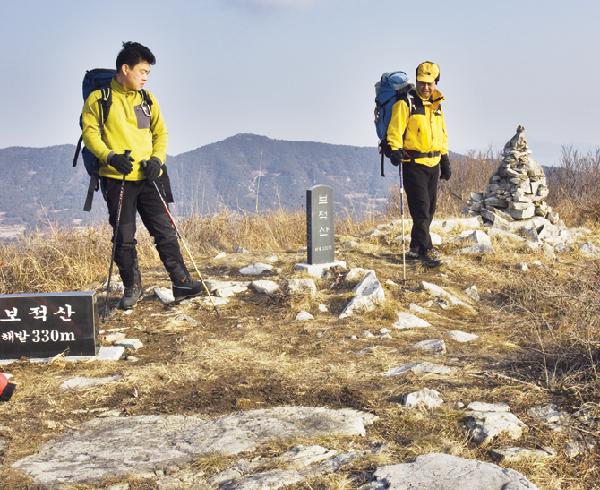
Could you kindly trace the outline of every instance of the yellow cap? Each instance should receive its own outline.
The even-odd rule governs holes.
[[[429,61],[425,61],[418,65],[416,72],[416,80],[421,82],[430,83],[436,81],[436,79],[439,79],[440,71],[438,65],[434,63]]]

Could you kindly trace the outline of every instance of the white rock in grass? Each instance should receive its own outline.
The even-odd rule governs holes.
[[[141,348],[143,347],[143,343],[138,339],[124,339],[115,343],[116,346],[120,346],[126,348],[136,351]]]
[[[432,453],[426,455],[418,456],[414,462],[387,466],[377,468],[374,474],[375,481],[361,487],[360,490],[381,490],[385,489],[406,490],[526,490],[538,490],[536,486],[528,481],[526,477],[514,470],[500,467],[494,464],[472,459],[465,459],[441,453]]]
[[[113,344],[125,338],[125,334],[120,332],[116,332],[105,335],[105,339],[108,343],[112,343]]]
[[[239,273],[243,275],[260,275],[264,272],[270,271],[274,270],[272,265],[257,262],[249,265],[240,269],[239,268]]]
[[[306,321],[313,320],[314,318],[314,316],[310,313],[306,311],[300,311],[296,316],[296,320],[299,321]]]
[[[330,312],[329,311],[329,309],[327,305],[323,304],[319,304],[318,307],[319,312],[324,313]]]
[[[461,343],[471,342],[479,338],[477,335],[470,333],[458,330],[452,330],[445,333],[451,338],[451,339]]]
[[[424,406],[428,408],[435,408],[441,406],[443,403],[443,399],[438,391],[425,388],[424,389],[406,394],[403,398],[401,404],[406,407],[415,408],[419,406]]]
[[[451,374],[454,370],[453,368],[443,365],[426,362],[414,362],[412,363],[408,363],[388,370],[384,375],[388,377],[402,375],[411,372],[414,374]]]
[[[365,275],[367,271],[368,270],[366,270],[362,268],[351,268],[347,273],[345,277],[345,282],[349,284],[355,284],[362,280]]]
[[[262,294],[271,295],[275,293],[280,289],[278,284],[276,282],[269,280],[256,280],[251,283],[251,287],[257,292]]]
[[[170,288],[158,287],[154,287],[154,294],[157,296],[161,303],[165,304],[169,304],[174,302],[175,300],[172,290]]]
[[[398,320],[392,326],[397,329],[401,329],[426,328],[431,327],[430,323],[410,313],[402,312],[398,312]]]
[[[430,232],[430,234],[432,245],[437,246],[442,245],[442,237],[436,233]]]
[[[97,356],[94,358],[100,361],[118,361],[123,355],[125,350],[124,347],[119,346],[115,346],[109,347],[102,346],[99,350]]]
[[[429,312],[427,309],[420,306],[414,303],[410,303],[409,306],[409,311],[413,313],[422,314],[428,314]]]
[[[374,335],[368,330],[364,330],[362,335],[363,335],[364,338],[374,338]]]
[[[445,342],[439,339],[428,339],[415,343],[414,347],[420,350],[426,351],[434,355],[442,355],[446,353],[446,349]]]
[[[475,314],[475,310],[469,305],[454,295],[450,293],[441,287],[434,284],[426,281],[422,281],[422,285],[423,289],[427,291],[430,295],[436,297],[441,298],[446,301],[452,306],[461,306],[466,309]]]
[[[533,449],[529,449],[518,447],[509,447],[502,449],[494,449],[489,453],[496,461],[507,463],[519,462],[525,459],[547,459],[556,457],[556,452],[549,448],[547,450]]]
[[[303,295],[307,294],[311,297],[316,296],[317,292],[317,288],[315,283],[313,279],[289,279],[287,283],[287,290],[290,295]]]
[[[476,285],[472,285],[464,290],[464,293],[475,302],[479,302],[480,298]]]
[[[484,412],[510,412],[510,408],[508,404],[504,403],[490,403],[484,402],[476,401],[468,404],[467,409],[468,410]]]
[[[227,255],[228,254],[224,252],[220,252],[212,259],[215,260],[219,260],[225,258]]]
[[[475,443],[482,445],[490,443],[496,437],[504,433],[514,440],[519,439],[522,435],[523,430],[527,426],[513,414],[509,412],[489,412],[473,411],[466,414],[464,420],[465,425],[469,431]]]
[[[354,296],[339,316],[342,319],[350,316],[358,312],[372,311],[379,305],[384,304],[385,296],[384,290],[380,282],[377,278],[373,270],[369,270],[359,284],[354,289]]]
[[[324,276],[327,272],[333,269],[340,269],[345,270],[347,269],[347,265],[345,261],[338,260],[333,262],[319,264],[315,264],[299,263],[294,266],[294,270],[307,273],[311,276],[316,278],[320,278]]]
[[[206,286],[212,294],[218,297],[226,298],[234,296],[247,290],[251,283],[248,281],[231,281],[209,280],[205,281]]]

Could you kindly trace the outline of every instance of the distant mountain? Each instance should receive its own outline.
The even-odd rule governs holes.
[[[325,184],[333,186],[337,215],[358,217],[384,208],[389,189],[398,179],[396,169],[386,162],[386,178],[380,177],[379,154],[375,147],[359,147],[304,141],[283,141],[253,134],[240,134],[170,158],[167,163],[173,186],[177,213],[186,215],[194,212],[209,214],[225,208],[259,212],[276,209],[297,210],[304,207],[306,189],[316,184]],[[81,211],[89,179],[81,162],[73,169],[72,162],[74,145],[62,145],[44,148],[13,147],[0,150],[0,172],[5,191],[0,194],[0,212],[5,212],[4,221],[22,222],[31,227],[49,220],[64,223],[92,223],[107,216],[100,193],[95,196],[93,210],[90,214]]]

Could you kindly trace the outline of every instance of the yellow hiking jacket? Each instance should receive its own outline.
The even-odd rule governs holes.
[[[85,145],[100,161],[100,176],[122,180],[123,176],[111,166],[107,165],[107,161],[112,152],[121,153],[130,149],[133,160],[133,171],[124,178],[128,181],[135,181],[144,180],[145,176],[140,165],[140,160],[147,160],[154,156],[165,164],[168,133],[158,102],[150,92],[146,91],[152,102],[149,117],[142,106],[143,96],[139,91],[128,90],[113,78],[111,84],[112,101],[102,135],[100,130],[101,102],[102,94],[100,90],[93,91],[86,100],[82,111],[83,135],[83,141]]]
[[[426,166],[433,167],[439,163],[441,155],[448,153],[448,149],[446,127],[441,103],[444,99],[441,93],[436,88],[430,100],[424,100],[419,97],[415,90],[410,93],[414,106],[411,114],[406,100],[402,99],[395,103],[392,109],[392,113],[387,133],[387,141],[392,150],[404,149],[411,153],[415,162]]]

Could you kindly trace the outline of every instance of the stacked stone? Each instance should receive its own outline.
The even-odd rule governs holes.
[[[552,224],[559,224],[559,216],[548,205],[544,200],[549,193],[543,169],[530,155],[524,133],[524,126],[518,126],[516,134],[504,145],[502,162],[482,193],[472,192],[468,204],[468,209],[473,214],[480,214],[490,222],[490,211],[508,220],[523,220],[538,216],[548,219]]]

